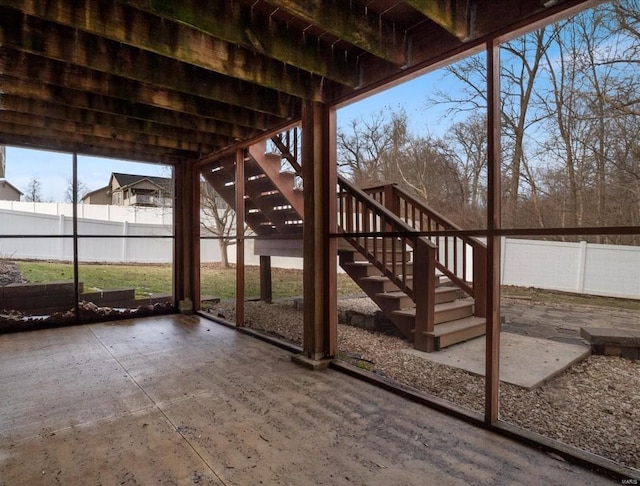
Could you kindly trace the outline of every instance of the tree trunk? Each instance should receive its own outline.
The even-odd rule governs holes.
[[[221,259],[221,264],[223,268],[230,268],[230,266],[228,256],[228,242],[224,239],[219,239],[218,242],[219,242],[219,246]]]

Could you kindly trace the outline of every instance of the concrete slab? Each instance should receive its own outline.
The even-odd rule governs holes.
[[[505,332],[501,332],[501,342],[500,377],[501,381],[529,389],[537,386],[568,368],[568,367],[590,355],[589,346],[570,344]],[[407,353],[435,362],[462,369],[472,373],[484,376],[485,372],[485,359],[486,341],[484,336],[432,353],[426,353],[414,350],[406,350]]]
[[[205,484],[209,485],[298,484],[349,485],[353,484],[454,485],[461,484],[603,484],[609,481],[587,470],[555,459],[544,453],[429,409],[330,369],[312,372],[292,363],[284,350],[194,316],[172,316],[138,319],[109,326],[104,324],[6,335],[0,339],[0,485],[37,484]]]

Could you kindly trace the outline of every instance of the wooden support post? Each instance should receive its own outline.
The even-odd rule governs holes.
[[[245,198],[244,153],[244,149],[237,149],[236,153],[235,170],[235,185],[236,191],[235,195],[236,223],[236,318],[235,322],[238,327],[244,327],[245,276],[244,267],[245,254],[244,236],[245,216]]]
[[[487,271],[487,249],[480,243],[473,244],[473,281],[474,303],[474,315],[481,317],[487,317]]]
[[[485,422],[492,424],[498,420],[499,412],[499,377],[500,337],[500,254],[501,244],[500,237],[497,232],[501,226],[500,186],[501,148],[500,138],[501,134],[500,77],[500,61],[499,42],[490,40],[487,44],[487,64],[488,154],[487,189],[487,254],[486,277],[486,356],[485,407]]]
[[[199,172],[190,161],[185,160],[174,167],[174,234],[175,238],[174,251],[174,298],[179,310],[189,311],[200,308],[200,212]]]
[[[260,255],[260,296],[261,300],[268,303],[272,303],[272,286],[271,263],[271,256]]]
[[[328,235],[336,232],[337,206],[337,195],[336,190],[337,180],[335,111],[319,103],[307,101],[303,103],[302,120],[302,165],[304,184],[304,219],[303,242],[304,270],[304,309],[303,352],[307,359],[317,360],[334,356],[337,350],[337,270],[336,266],[337,246],[336,240]]]
[[[414,348],[420,351],[429,352],[435,351],[435,340],[434,336],[428,333],[433,333],[435,325],[435,273],[436,253],[437,249],[431,245],[423,238],[418,237],[414,246],[415,251],[414,264],[414,290],[420,293],[415,295],[416,309],[414,335]]]

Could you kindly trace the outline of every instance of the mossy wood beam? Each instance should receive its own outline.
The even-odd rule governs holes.
[[[15,64],[13,68],[5,69],[12,79],[19,79],[27,83],[33,83],[32,69],[37,68],[38,80],[49,86],[91,93],[116,99],[127,100],[133,96],[138,103],[183,113],[205,116],[216,121],[215,129],[217,134],[234,138],[247,136],[248,128],[264,129],[272,118],[267,115],[240,108],[236,108],[210,100],[188,96],[183,93],[157,88],[152,85],[125,80],[102,73],[53,62],[46,59],[39,58],[37,63],[26,64],[26,63]],[[0,61],[0,71],[2,71],[2,61]]]
[[[224,123],[220,120],[230,120],[235,124],[259,131],[265,129],[269,120],[263,115],[248,111],[240,112],[227,105],[214,107],[205,103],[200,105],[192,102],[184,103],[176,103],[171,100],[156,99],[153,106],[137,100],[134,102],[124,98],[112,97],[115,93],[110,93],[103,95],[70,88],[43,84],[32,80],[20,79],[5,75],[0,75],[0,80],[3,84],[3,91],[7,94],[12,94],[18,96],[110,113],[117,113],[136,118],[162,122],[162,113],[166,114],[167,119],[174,125],[197,129],[201,131],[208,131],[204,127],[207,120],[214,129],[208,130],[212,133],[224,129]]]
[[[131,80],[153,84],[160,87],[249,109],[283,118],[292,116],[299,104],[298,99],[284,93],[230,78],[199,67],[81,32],[76,32],[61,26],[51,25],[47,33],[48,43],[34,43],[28,40],[42,30],[29,24],[33,17],[26,17],[22,23],[22,29],[3,29],[3,43],[23,52],[17,53],[0,47],[0,62],[6,59],[6,66],[16,66],[23,63],[29,66],[40,56],[87,69],[103,72]],[[76,48],[69,44],[68,39],[75,35],[81,48]]]
[[[125,4],[172,21],[178,21],[191,26],[205,33],[230,43],[238,45],[284,63],[350,87],[355,87],[358,82],[357,72],[346,51],[335,50],[310,38],[303,38],[301,34],[296,35],[286,27],[238,2],[221,2],[217,0],[207,0],[196,2],[168,2],[164,0],[121,0],[120,3]]]
[[[56,91],[51,87],[43,87],[37,91],[28,91],[6,84],[2,88],[6,91],[2,96],[2,103],[24,106],[23,103],[40,103],[42,107],[56,105],[61,109],[75,109],[92,112],[99,116],[103,114],[108,116],[123,117],[130,120],[134,131],[138,122],[145,124],[155,123],[171,127],[177,127],[196,131],[205,135],[210,134],[211,141],[222,146],[232,145],[233,139],[226,137],[214,136],[217,125],[216,121],[195,116],[174,113],[170,111],[151,107],[127,101],[115,100],[91,94],[82,95],[78,93],[71,97],[61,98],[60,91]],[[257,136],[263,132],[257,130],[253,132]],[[21,111],[17,107],[14,111]],[[177,136],[180,131],[175,131]]]
[[[130,160],[157,162],[173,164],[186,157],[191,158],[198,155],[184,150],[163,150],[158,147],[117,140],[109,140],[76,133],[70,133],[50,128],[42,129],[30,126],[4,122],[0,120],[0,143],[4,145],[11,145],[69,152],[76,152],[80,154],[120,158],[125,154]]]
[[[4,111],[20,113],[37,117],[43,117],[82,124],[111,127],[117,130],[128,131],[145,135],[177,140],[185,140],[193,143],[206,144],[212,144],[218,147],[223,147],[228,145],[231,140],[227,137],[221,137],[209,132],[203,132],[177,127],[167,124],[161,124],[153,121],[131,118],[121,115],[100,112],[82,108],[76,108],[64,105],[24,98],[3,94],[1,103]]]
[[[53,0],[49,2],[34,2],[27,0],[0,0],[0,25],[11,28],[24,15],[18,9],[26,14],[46,21],[39,35],[33,36],[31,43],[45,43],[54,23],[167,57],[189,64],[305,99],[321,101],[324,82],[323,78],[240,47],[225,42],[183,24],[168,22],[164,19],[112,2],[101,2],[94,0],[71,2],[63,0]],[[82,45],[73,39],[67,39],[74,49],[85,49]]]
[[[183,150],[198,154],[206,154],[216,151],[219,147],[209,144],[196,143],[174,138],[167,138],[151,134],[139,133],[107,126],[94,125],[51,118],[47,116],[36,117],[32,115],[7,111],[3,111],[2,121],[19,125],[29,126],[36,130],[45,130],[51,128],[61,132],[90,136],[99,139],[105,139],[109,142],[114,141],[121,141],[156,147],[161,150]]]
[[[406,0],[406,3],[422,13],[440,26],[459,39],[463,41],[469,40],[473,34],[473,3],[466,0],[451,0],[447,1],[437,0]]]
[[[396,30],[395,26],[374,13],[367,13],[365,7],[356,2],[328,2],[320,0],[307,0],[303,2],[296,0],[269,0],[268,3],[320,28],[333,35],[379,58],[398,66],[404,65],[408,61],[404,39],[404,32]]]

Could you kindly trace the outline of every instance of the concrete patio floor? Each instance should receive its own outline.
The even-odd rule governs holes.
[[[312,372],[291,363],[288,352],[195,316],[169,316],[4,335],[0,335],[0,485],[74,484],[165,484],[304,485],[591,484],[609,484],[608,480],[584,469],[384,391],[333,370]]]

